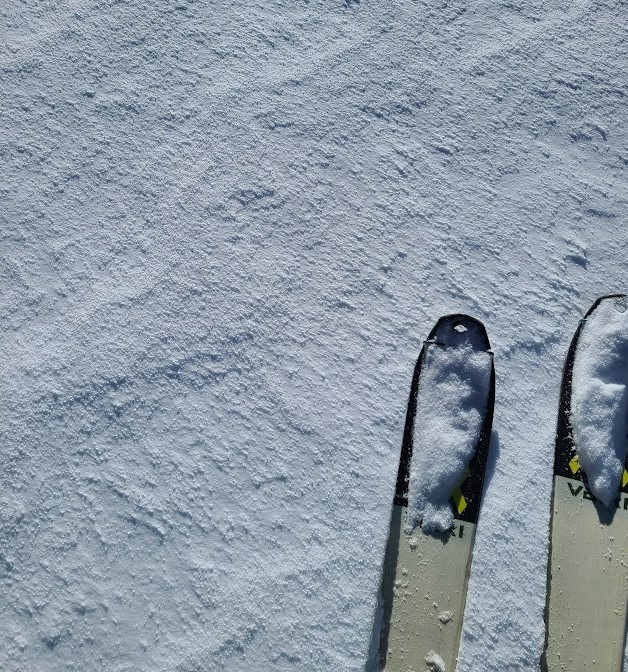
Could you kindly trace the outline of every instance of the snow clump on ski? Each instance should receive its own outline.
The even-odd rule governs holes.
[[[464,480],[467,468],[474,454],[485,417],[491,382],[492,356],[481,344],[474,341],[478,336],[459,324],[458,329],[449,330],[447,339],[427,343],[417,397],[414,433],[414,449],[410,470],[408,508],[408,529],[421,525],[425,532],[434,533],[444,532],[452,527],[455,518],[450,501],[452,493]]]
[[[618,297],[613,300],[601,302],[595,311],[586,317],[579,340],[574,363],[572,381],[572,425],[580,464],[587,476],[589,486],[594,495],[608,507],[617,495],[626,458],[628,443],[628,304],[626,297]]]

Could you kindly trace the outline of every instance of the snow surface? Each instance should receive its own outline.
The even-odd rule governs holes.
[[[451,528],[454,521],[450,495],[462,482],[478,441],[487,406],[491,375],[491,354],[474,348],[470,343],[450,347],[427,343],[419,385],[413,435],[414,441],[410,472],[408,504],[408,524],[410,531],[420,523],[425,532],[443,532]]]
[[[89,670],[165,672],[362,670],[368,649],[394,490],[411,375],[424,336],[443,313],[470,313],[485,322],[495,354],[497,390],[493,440],[471,576],[458,672],[536,672],[542,647],[553,444],[562,362],[579,318],[597,296],[628,289],[626,211],[628,166],[626,4],[619,0],[531,0],[527,3],[306,0],[257,2],[5,0],[0,15],[0,251],[0,669],[7,672]]]
[[[612,504],[618,494],[628,447],[628,299],[623,297],[603,301],[586,320],[580,335],[574,361],[572,380],[572,420],[576,447],[580,464],[586,475],[591,492],[607,506]]]

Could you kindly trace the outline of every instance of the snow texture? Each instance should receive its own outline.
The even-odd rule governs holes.
[[[438,615],[439,620],[442,624],[446,624],[450,622],[453,617],[453,612],[451,611],[443,611]]]
[[[628,300],[624,297],[603,301],[586,320],[580,335],[573,368],[572,385],[572,421],[576,448],[581,466],[587,476],[588,483],[595,496],[608,506],[612,504],[618,493],[628,447]]]
[[[429,3],[418,0],[268,0],[264,2],[4,0],[0,14],[0,251],[0,668],[5,672],[88,670],[148,672],[363,671],[371,636],[412,372],[424,336],[441,315],[461,312],[484,321],[495,353],[497,399],[484,498],[477,533],[457,672],[537,672],[542,645],[553,446],[562,361],[579,317],[597,296],[628,289],[628,165],[626,3],[620,0],[548,0]]]
[[[430,651],[426,657],[425,661],[430,672],[446,672],[446,666],[443,660],[436,652]]]
[[[418,388],[408,499],[408,532],[418,525],[427,533],[443,532],[451,528],[454,522],[451,495],[462,482],[477,445],[487,406],[490,383],[492,354],[473,348],[472,344],[463,342],[459,347],[426,343],[426,351]]]

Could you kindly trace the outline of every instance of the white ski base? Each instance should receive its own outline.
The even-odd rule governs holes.
[[[384,631],[382,635],[381,665],[385,672],[403,672],[433,669],[433,662],[430,667],[427,661],[442,659],[446,672],[454,672],[462,627],[471,556],[476,525],[457,522],[450,536],[433,537],[418,529],[409,536],[405,531],[407,508],[395,504],[393,511],[384,580]]]
[[[552,527],[549,587],[550,592],[547,610],[547,640],[545,672],[590,672],[597,669],[606,672],[621,672],[623,663],[628,597],[628,510],[628,496],[622,492],[611,522],[610,517],[612,512],[593,500],[590,492],[581,481],[555,475]]]

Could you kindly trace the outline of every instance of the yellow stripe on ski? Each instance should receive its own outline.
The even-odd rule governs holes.
[[[462,492],[461,487],[462,485],[470,475],[470,472],[468,468],[466,468],[463,476],[460,482],[453,492],[451,496],[455,507],[458,514],[462,514],[468,505],[467,501]]]
[[[452,498],[458,514],[462,514],[467,507],[467,502],[462,492],[460,487],[457,487],[452,494]]]
[[[569,466],[574,476],[577,474],[580,469],[580,465],[579,460],[577,456],[575,456],[569,461]]]

